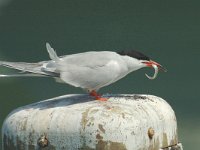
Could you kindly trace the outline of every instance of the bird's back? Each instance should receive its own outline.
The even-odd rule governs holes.
[[[79,66],[82,66],[94,68],[99,66],[103,66],[109,62],[110,60],[114,60],[119,59],[119,55],[117,53],[110,51],[88,51],[90,52],[85,52],[81,53],[68,55],[62,56],[61,55],[60,59],[67,64]]]

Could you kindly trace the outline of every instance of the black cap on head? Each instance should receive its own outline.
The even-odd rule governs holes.
[[[126,51],[116,52],[119,54],[123,56],[124,55],[125,55],[135,58],[139,60],[145,60],[149,61],[151,59],[149,57],[140,52],[136,51],[132,51],[134,50],[130,51]]]

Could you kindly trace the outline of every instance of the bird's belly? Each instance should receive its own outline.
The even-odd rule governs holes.
[[[71,68],[69,67],[66,71],[62,72],[61,73],[61,79],[65,82],[76,87],[80,87],[84,89],[93,90],[97,90],[114,82],[125,76],[127,71],[126,70],[122,70],[119,66],[108,65],[104,67],[94,68],[81,67]]]

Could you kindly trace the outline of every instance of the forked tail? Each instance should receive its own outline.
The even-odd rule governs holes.
[[[10,68],[22,71],[16,74],[10,74],[6,75],[4,74],[0,74],[0,77],[16,77],[27,76],[46,77],[44,76],[58,77],[58,73],[53,72],[52,69],[53,68],[46,68],[46,64],[50,63],[48,62],[54,63],[51,61],[44,61],[36,63],[17,62],[16,62],[14,62],[0,61],[0,66],[4,66]],[[54,61],[58,60],[59,58],[54,50],[50,45],[49,43],[46,43],[46,47],[49,54],[50,58]]]
[[[0,77],[13,77],[28,76],[45,76],[48,74],[46,73],[41,70],[42,66],[42,64],[38,63],[33,63],[17,62],[12,62],[0,61],[0,66],[3,66],[14,69],[19,70],[20,72],[16,74],[10,74],[4,75],[6,74],[0,74]]]

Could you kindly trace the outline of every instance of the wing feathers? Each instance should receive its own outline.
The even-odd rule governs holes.
[[[59,58],[57,55],[57,54],[53,48],[51,47],[49,43],[46,43],[46,47],[49,54],[49,57],[53,60],[58,60]]]

